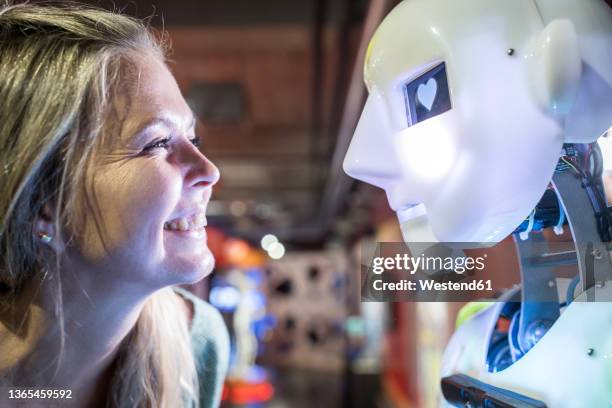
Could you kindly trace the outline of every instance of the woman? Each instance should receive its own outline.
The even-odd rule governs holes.
[[[20,5],[0,6],[0,252],[0,406],[49,406],[49,401],[19,392],[25,387],[59,390],[72,406],[172,407],[217,405],[228,358],[228,336],[220,315],[206,304],[171,286],[199,281],[211,271],[214,261],[206,245],[205,209],[220,172],[198,149],[192,114],[164,62],[163,47],[141,22],[118,14],[72,5]]]

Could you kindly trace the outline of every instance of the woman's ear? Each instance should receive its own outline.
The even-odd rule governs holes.
[[[532,41],[526,54],[529,84],[537,102],[544,111],[556,116],[563,117],[569,113],[575,101],[582,73],[582,61],[577,33],[573,23],[566,19],[556,19],[549,23]]]
[[[54,217],[54,212],[49,205],[45,205],[37,217],[34,224],[34,230],[35,238],[39,243],[52,249],[56,252],[63,250],[63,245],[60,241],[56,227],[56,223]]]

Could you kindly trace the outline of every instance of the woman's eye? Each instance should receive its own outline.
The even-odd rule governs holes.
[[[162,148],[167,149],[169,146],[170,138],[164,138],[166,139],[159,140],[152,143],[146,146],[143,150],[144,151],[149,151],[155,149]]]
[[[190,142],[196,147],[200,147],[202,143],[200,138],[199,137],[195,137],[192,139],[190,139]]]

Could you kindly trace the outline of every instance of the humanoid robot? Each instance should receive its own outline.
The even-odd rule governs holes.
[[[385,189],[392,210],[397,212],[404,238],[413,254],[427,250],[427,242],[470,242],[477,246],[493,245],[514,233],[521,264],[522,285],[464,323],[456,332],[445,351],[441,387],[444,397],[441,406],[498,407],[612,407],[612,302],[612,262],[610,252],[612,213],[607,207],[601,181],[601,153],[595,142],[612,126],[612,8],[602,0],[404,0],[385,18],[371,40],[366,57],[364,75],[369,94],[343,165],[347,175]],[[566,223],[576,244],[572,255],[541,253],[541,246],[530,245],[542,235],[529,232],[550,226],[559,232]],[[550,284],[555,266],[576,261],[579,273],[562,299]],[[542,210],[542,199],[552,196],[557,206],[554,216]],[[503,318],[511,320],[510,329],[501,333],[497,324]]]

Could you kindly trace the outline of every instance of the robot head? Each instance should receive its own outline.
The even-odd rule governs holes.
[[[344,172],[355,178],[384,188],[391,206],[398,213],[406,241],[486,242],[495,243],[509,235],[531,212],[543,194],[553,174],[563,143],[591,143],[607,130],[612,122],[612,9],[602,0],[404,0],[386,17],[371,40],[366,57],[364,75],[369,95],[344,162]],[[420,220],[416,229],[405,228],[415,216]],[[421,226],[425,212],[429,224]]]

